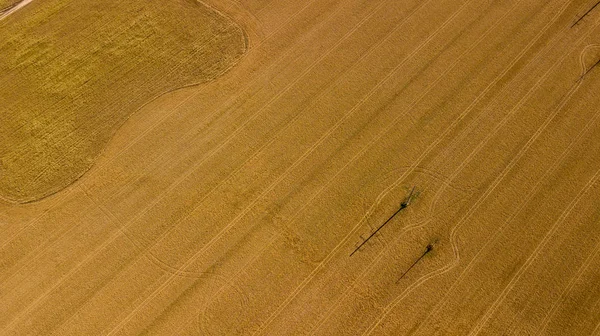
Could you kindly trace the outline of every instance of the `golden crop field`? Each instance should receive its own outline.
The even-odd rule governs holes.
[[[35,0],[0,20],[0,335],[583,335],[600,336],[600,2],[584,0],[402,0],[227,0],[113,1]]]

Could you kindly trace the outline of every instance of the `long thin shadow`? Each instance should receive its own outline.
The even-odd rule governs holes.
[[[591,70],[593,70],[599,63],[600,65],[600,58],[596,63],[587,70],[585,72],[580,78],[581,81]]]
[[[574,27],[576,25],[585,17],[600,4],[600,1],[599,1],[585,13],[574,23],[572,24],[570,28]]]
[[[359,250],[386,225],[401,211],[407,207],[410,203],[415,187],[413,187],[410,193],[406,199],[402,202],[399,209],[393,214],[371,234],[350,254],[350,256],[354,255]]]
[[[430,252],[433,250],[433,244],[428,244],[426,247],[426,249],[422,255],[417,259],[414,262],[409,268],[404,271],[400,277],[396,282],[396,284],[403,278],[404,278],[407,273],[423,258]]]

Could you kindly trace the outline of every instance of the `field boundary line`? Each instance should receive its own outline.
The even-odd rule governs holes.
[[[92,169],[100,169],[107,166],[120,156],[128,149],[137,143],[160,124],[175,113],[182,105],[199,94],[201,93],[197,91],[190,94],[163,116],[157,120],[125,146],[124,146],[112,157],[99,164],[97,162],[105,155],[105,151],[109,144],[110,140],[106,144],[92,164],[67,186],[51,191],[48,195],[30,200],[18,201],[1,196],[0,199],[11,205],[16,205],[37,202],[44,200],[58,193],[66,193],[70,192],[70,188]],[[188,84],[164,91],[150,98],[129,114],[121,126],[117,128],[111,138],[121,129],[128,119],[151,103],[164,96],[191,87],[196,87],[213,82],[215,79],[220,78],[243,59],[247,53],[244,53],[237,61],[214,78],[210,80]],[[281,30],[298,15],[311,5],[318,0],[310,0],[307,4],[278,27],[257,44],[256,49]],[[292,50],[288,50],[277,59],[268,67],[273,67],[281,61]],[[194,1],[220,13],[222,12],[214,8],[210,5],[201,0],[194,0]],[[241,97],[242,93],[226,101],[222,106],[232,102]],[[252,84],[259,82],[260,78],[257,78],[246,86],[243,92],[244,94]],[[230,21],[235,25],[241,28],[237,21],[223,14]],[[208,115],[205,120],[215,115],[217,111],[215,113]],[[194,52],[189,58],[194,57],[199,52]],[[244,30],[242,29],[243,35],[246,36]],[[176,70],[171,69],[170,73]]]
[[[58,206],[61,202],[66,200],[68,196],[72,194],[77,188],[74,182],[59,191],[66,191],[60,195],[62,196],[55,196],[59,199],[54,200],[54,203],[47,209],[43,211],[26,224],[9,238],[4,241],[0,247],[2,249],[12,242],[16,238],[23,234],[26,229],[34,225],[41,220],[42,217]],[[27,259],[21,267],[12,275],[7,278],[7,280],[13,278],[16,273],[32,262],[35,258],[44,253],[46,249],[43,249],[33,257]],[[61,238],[73,229],[77,227],[75,223],[72,227],[58,234],[56,241],[48,245],[47,248],[53,246]],[[0,196],[0,199],[4,200],[10,205],[15,205],[31,203],[33,202],[15,202]],[[58,194],[58,192],[54,192],[40,199],[36,199],[35,201],[39,201],[47,199]],[[97,205],[97,202],[84,190],[82,190],[93,203]],[[199,4],[204,5],[212,10],[212,7],[199,0],[196,0]],[[179,88],[162,93],[161,95],[178,90]],[[197,85],[198,84],[191,84],[184,87]],[[70,190],[65,190],[69,188],[73,188]],[[107,209],[99,209],[103,211]],[[31,253],[35,253],[36,249]],[[219,12],[218,10],[214,9],[215,11]],[[131,239],[128,235],[127,238]],[[147,104],[144,104],[141,108]],[[166,265],[164,266],[168,267],[170,266]]]
[[[81,178],[84,175],[95,166],[100,168],[106,166],[109,162],[104,165],[97,166],[95,163],[96,159],[93,164],[69,185],[34,201],[24,202],[16,202],[0,195],[0,199],[6,202],[9,206],[14,205],[24,204],[46,200],[53,196],[58,197],[49,208],[43,211],[37,216],[32,219],[20,229],[2,243],[0,247],[0,250],[6,246],[24,232],[28,228],[34,225],[41,220],[42,217],[57,207],[71,195],[78,188],[72,188]],[[209,82],[202,82],[185,85],[174,89],[168,90],[152,98],[137,109],[128,116],[127,119],[152,102],[163,96],[188,87],[197,86]],[[223,15],[230,21],[239,26],[236,21],[222,13],[217,9],[201,0],[194,0],[197,2]],[[174,113],[174,110],[184,103],[182,102],[172,109],[173,111],[158,122],[155,126]],[[131,146],[127,146],[120,151],[123,152]],[[104,149],[98,156],[98,160],[102,156]],[[218,76],[219,77],[228,71],[228,69]],[[149,132],[149,131],[139,136],[140,139],[145,134]],[[196,51],[190,58],[197,54]],[[293,20],[292,16],[288,21]],[[309,2],[313,2],[317,0],[312,0]],[[30,2],[33,0],[25,0]],[[116,133],[120,127],[114,132]],[[108,146],[108,142],[105,147],[106,148]],[[278,31],[274,31],[273,34],[277,32]],[[233,63],[232,67],[236,65]],[[244,57],[241,57],[239,61]],[[56,194],[62,194],[59,196]]]

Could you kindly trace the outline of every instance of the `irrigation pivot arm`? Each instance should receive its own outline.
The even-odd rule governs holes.
[[[350,255],[351,256],[354,254],[364,245],[374,236],[387,224],[402,210],[406,208],[410,203],[415,188],[414,185],[409,195],[401,204],[399,209],[393,214],[381,225],[362,242]]]
[[[415,188],[415,186],[413,186],[413,187],[407,198],[401,203],[401,209],[405,208],[409,205],[413,195]]]
[[[404,271],[396,282],[396,284],[400,282],[400,280],[404,278],[407,273],[421,260],[430,252],[433,250],[433,244],[428,244],[426,247],[426,249],[422,255],[417,259],[416,259],[410,267]]]

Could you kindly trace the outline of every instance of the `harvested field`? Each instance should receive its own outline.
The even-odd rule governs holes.
[[[108,27],[76,31],[65,40],[75,45],[103,31],[109,37],[147,12],[153,27],[172,42],[142,37],[137,45],[157,52],[183,40],[181,53],[199,49],[192,41],[220,40],[196,64],[170,59],[181,71],[165,72],[167,62],[145,64],[159,58],[125,50],[120,61],[135,70],[121,74],[129,81],[109,92],[101,79],[110,71],[79,55],[56,64],[70,71],[71,77],[52,67],[41,72],[18,70],[19,62],[61,58],[67,47],[37,43],[34,32],[51,23],[70,33],[85,2],[36,1],[0,23],[0,56],[10,51],[11,58],[0,58],[1,109],[2,197],[28,203],[0,202],[0,335],[600,335],[600,6],[595,1],[353,0],[264,1],[260,0],[209,1],[206,7],[192,1],[154,2],[103,2],[104,11],[130,14],[102,20]],[[77,116],[79,134],[103,134],[90,152],[69,156],[31,145],[35,139],[60,139],[69,129],[54,130],[58,114],[42,119],[52,92],[74,87],[88,75],[100,83],[78,92],[73,101],[103,101]],[[80,55],[102,55],[109,46],[79,45]],[[77,173],[63,174],[62,165],[75,167],[80,157],[88,161]],[[49,157],[34,163],[28,153],[38,151]],[[153,96],[172,88],[201,81],[205,83]],[[208,77],[202,63],[221,66]],[[47,169],[60,178],[34,178]],[[60,3],[65,6],[50,17],[50,7]],[[219,32],[204,30],[204,22],[212,22]],[[71,7],[72,15],[58,15]]]

